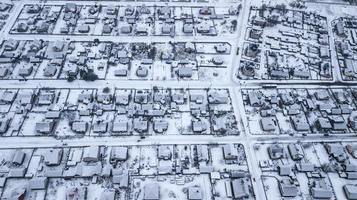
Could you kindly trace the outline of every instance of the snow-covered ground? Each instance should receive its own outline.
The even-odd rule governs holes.
[[[287,199],[356,199],[357,162],[356,158],[357,108],[357,74],[357,34],[356,5],[351,2],[339,0],[303,1],[231,0],[113,1],[3,0],[0,6],[0,199],[81,199],[160,200]]]

